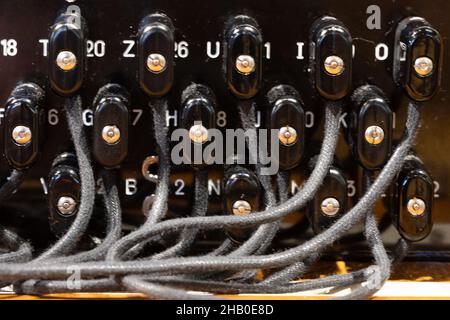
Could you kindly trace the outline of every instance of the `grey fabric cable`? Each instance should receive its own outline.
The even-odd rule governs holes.
[[[268,249],[272,242],[281,225],[281,221],[276,221],[276,222],[259,227],[258,229],[247,242],[251,244],[253,242],[254,250],[247,249],[248,254],[261,255]],[[279,198],[279,203],[284,203],[288,198],[288,186],[289,172],[282,171],[277,174],[277,182]],[[275,196],[269,184],[267,177],[259,175],[266,194],[266,205],[267,209],[274,205],[276,201]],[[240,281],[244,281],[253,282],[257,274],[258,270],[247,270],[239,276]],[[245,255],[245,249],[241,247],[230,254],[230,256]],[[261,236],[257,233],[261,231]],[[264,237],[264,233],[266,233],[267,237]]]
[[[170,168],[168,150],[168,131],[164,119],[167,108],[167,102],[164,100],[154,102],[150,102],[150,107],[152,107],[153,113],[154,131],[159,151],[159,169],[158,173],[160,181],[155,192],[155,201],[149,213],[144,227],[148,227],[156,222],[164,215],[167,208],[167,204],[169,187],[169,180]],[[104,248],[107,249],[119,240],[114,235],[112,240],[107,239],[99,248],[94,249],[89,252],[81,253],[68,257],[63,257],[45,260],[41,263],[47,264],[68,263],[77,263],[88,260],[99,253],[104,254]],[[22,285],[22,290],[28,293],[32,293],[49,292],[53,289],[59,288],[63,291],[72,291],[62,289],[66,287],[65,281],[43,281],[37,282],[33,281]],[[120,205],[116,187],[110,184],[107,190],[105,202],[106,207],[110,210],[113,215],[120,214]],[[89,288],[97,286],[104,287],[105,285],[109,288],[118,286],[117,279],[112,278],[89,280],[81,280],[80,284],[82,288]],[[142,249],[143,245],[138,245],[127,252],[122,258],[129,259],[135,256]],[[114,178],[109,176],[107,180],[110,181]]]
[[[250,215],[244,216],[221,216],[201,218],[202,217],[177,219],[162,222],[156,225],[151,228],[138,230],[131,236],[124,237],[121,242],[112,247],[109,253],[111,257],[120,256],[131,247],[143,241],[147,241],[152,236],[156,236],[162,230],[168,230],[173,232],[186,227],[206,229],[217,229],[229,227],[246,227],[275,221],[304,206],[311,200],[327,173],[328,169],[332,162],[338,138],[339,122],[341,111],[340,106],[331,102],[326,108],[326,122],[325,133],[321,151],[318,160],[317,164],[309,178],[296,195],[284,203],[267,210]]]
[[[115,172],[107,170],[102,172],[102,183],[104,187],[103,200],[106,210],[107,234],[100,245],[93,249],[85,252],[81,252],[73,255],[47,259],[40,262],[40,264],[77,263],[88,261],[98,261],[103,260],[109,247],[120,238],[122,229],[121,208],[117,187],[115,183]],[[42,281],[30,280],[23,283],[17,289],[24,294],[39,294],[52,292],[52,288],[59,287],[63,288],[67,287],[67,281]],[[84,288],[86,280],[80,280],[80,286]],[[92,280],[86,284],[90,285]]]
[[[177,287],[177,285],[186,290],[207,291],[225,294],[234,293],[276,294],[287,293],[296,293],[304,291],[325,288],[342,288],[366,281],[373,273],[373,268],[366,268],[346,274],[338,275],[333,275],[322,278],[287,284],[258,283],[254,284],[249,284],[208,280],[183,278],[170,276],[141,276],[134,278],[139,280],[140,286],[146,286],[144,280],[148,279],[154,283],[166,284]],[[103,279],[99,280],[83,280],[80,289],[75,290],[79,292],[109,292],[122,291],[123,289],[121,285],[109,279]],[[44,281],[36,283],[36,292],[43,293],[51,293],[58,292],[60,293],[73,292],[73,289],[68,289],[66,281],[48,281],[46,286],[42,285],[47,282]],[[401,239],[394,250],[393,263],[397,262],[397,257],[402,257],[406,254],[407,244]],[[192,298],[197,299],[201,297],[193,295],[183,295],[184,300]],[[141,291],[145,293],[151,292],[151,296],[154,297],[156,292],[152,290],[153,284],[150,289]],[[182,292],[177,292],[177,294],[182,294]],[[159,289],[163,288],[160,285]]]
[[[376,292],[380,288],[382,283],[388,279],[390,274],[390,262],[382,241],[374,215],[373,210],[370,210],[366,216],[365,227],[365,234],[371,248],[377,264],[366,269],[365,270],[370,273],[366,286],[360,285],[361,287],[354,291],[350,294],[338,299],[360,299],[365,298]],[[264,285],[278,283],[292,280],[307,270],[308,266],[317,261],[320,255],[314,255],[304,262],[300,262],[288,267],[266,279],[260,284]],[[369,188],[371,184],[369,173],[365,173],[365,188]]]
[[[360,283],[358,288],[354,289],[348,294],[342,297],[338,297],[335,299],[350,300],[356,300],[365,299],[371,296],[379,290],[384,283],[389,278],[390,274],[391,263],[385,248],[383,244],[376,220],[373,208],[370,208],[366,216],[365,223],[365,229],[364,234],[369,244],[376,263],[366,269],[368,276],[365,283]],[[371,184],[371,173],[366,171],[363,178],[365,189],[369,188]]]
[[[77,245],[79,240],[86,230],[91,217],[94,204],[95,194],[95,183],[93,171],[89,155],[89,151],[88,147],[82,119],[82,104],[80,96],[66,99],[65,108],[69,128],[74,145],[78,161],[81,181],[81,203],[76,218],[67,232],[54,245],[39,256],[32,263],[40,262],[46,259],[67,254],[74,250]]]
[[[230,256],[237,256],[249,254],[259,249],[259,250],[264,251],[266,247],[270,244],[275,234],[279,227],[279,222],[276,221],[271,224],[267,224],[259,228],[252,237],[239,248],[230,254]],[[250,104],[250,110],[243,110],[248,108],[248,106],[240,105],[240,112],[244,129],[250,129],[255,128],[255,114],[254,105]],[[259,175],[266,197],[266,206],[272,206],[275,204],[275,200],[270,183],[270,177]],[[340,107],[331,103],[330,108],[331,113],[335,113],[339,114]],[[334,140],[334,143],[331,148],[332,149],[331,154],[334,155],[334,150],[337,140],[336,138],[337,134],[331,135]],[[243,276],[244,278],[249,276],[252,277],[254,271],[249,273],[247,270]],[[337,129],[339,126],[339,116],[336,116],[335,124]],[[324,145],[328,146],[327,141],[324,139]],[[315,183],[320,186],[322,180]],[[265,240],[270,235],[270,242]],[[252,141],[248,141],[251,145]],[[260,246],[262,242],[264,246]],[[253,146],[255,143],[253,140]]]
[[[158,151],[158,183],[156,188],[154,200],[144,225],[137,230],[131,233],[116,243],[115,246],[120,246],[125,243],[126,246],[128,239],[133,239],[137,233],[141,232],[150,228],[164,217],[167,211],[167,204],[169,195],[170,173],[170,164],[168,138],[168,128],[166,125],[165,119],[168,108],[167,101],[166,99],[156,99],[149,102],[149,106],[153,113],[153,122],[154,134]],[[121,255],[120,259],[127,260],[132,258],[139,254],[145,245],[145,241],[136,241],[135,245],[128,246],[126,252]],[[107,259],[115,259],[119,257],[107,256]]]
[[[244,127],[248,129],[249,128],[255,128],[255,121],[254,106],[251,106],[250,115],[247,115],[247,111],[245,107],[241,105],[239,109],[239,113]],[[231,240],[227,239],[216,249],[207,255],[213,256],[225,254],[232,250],[235,245]],[[272,196],[272,191],[268,180],[264,179],[262,184],[265,192],[266,209],[267,209],[274,205],[275,201],[276,201],[274,196]],[[239,253],[247,251],[250,253],[255,250],[249,250],[244,247],[242,247],[236,250],[238,251],[232,253],[232,255],[241,254]],[[254,234],[248,242],[257,242],[253,239],[260,239],[260,234]],[[263,244],[256,251],[257,254],[260,250],[263,251],[267,248],[267,244]],[[286,193],[286,198],[280,200],[281,203],[287,200],[287,191]],[[264,232],[265,228],[261,230],[260,232]],[[280,173],[276,178],[279,179]],[[277,180],[279,184],[280,180]]]
[[[320,258],[320,254],[314,253],[303,261],[295,263],[272,274],[268,276],[262,281],[257,285],[267,285],[284,284],[299,277],[309,270],[314,263]],[[280,202],[282,203],[286,201],[288,197],[288,190],[289,172],[280,172],[277,177],[278,184],[279,190],[279,194]]]
[[[150,211],[145,225],[151,225],[157,223],[165,216],[167,209],[167,204],[169,189],[170,161],[168,139],[168,128],[166,125],[166,115],[168,108],[166,100],[157,99],[157,100],[149,104],[153,112],[154,135],[157,143],[159,159],[159,171],[158,175],[159,181],[155,198]]]
[[[144,294],[148,297],[154,298],[174,300],[205,300],[209,299],[216,300],[217,298],[209,295],[191,294],[182,289],[173,288],[166,285],[162,285],[152,282],[146,281],[145,278],[133,275],[123,277],[122,282],[125,286],[125,288],[133,292],[140,292]]]
[[[169,289],[165,288],[166,291],[163,292],[166,292],[167,295],[167,290]],[[153,288],[156,285],[152,284],[153,285]],[[155,292],[153,291],[153,292]],[[170,288],[169,288],[170,289]],[[234,289],[233,289],[234,290]]]
[[[323,149],[324,149],[322,162],[318,162],[323,164],[325,168],[329,166],[332,160],[332,156],[334,152],[330,153],[326,151],[334,150],[337,139],[337,132],[339,121],[339,110],[335,111],[334,106],[328,106],[331,107],[327,109],[327,123],[329,124],[325,136]],[[326,168],[324,171],[321,167],[318,167],[316,174],[317,178],[323,176],[327,172]],[[315,187],[310,187],[311,190]],[[308,187],[308,185],[305,186]]]
[[[376,269],[371,266],[370,267],[345,274],[337,275],[333,275],[322,278],[286,284],[268,283],[261,282],[254,284],[249,284],[191,279],[183,279],[172,277],[151,277],[155,282],[166,283],[174,286],[178,285],[186,290],[194,290],[219,293],[225,294],[230,293],[244,293],[269,294],[296,293],[308,290],[331,288],[342,290],[343,288],[370,281],[373,276],[379,277],[375,275]],[[365,286],[352,292],[352,294],[341,299],[359,299],[366,298],[377,291],[376,287]],[[394,250],[394,254],[391,259],[393,263],[397,263],[401,257],[405,255],[407,247],[401,238]],[[373,227],[377,225],[372,223]]]
[[[131,262],[107,262],[100,265],[93,263],[85,263],[79,265],[85,276],[100,276],[106,274],[134,274],[161,272],[168,270],[182,272],[188,272],[219,270],[237,270],[243,268],[249,269],[266,267],[271,268],[286,265],[305,258],[305,255],[325,247],[333,242],[366,214],[363,209],[371,206],[382,193],[397,172],[414,139],[419,119],[416,103],[411,103],[408,109],[408,115],[407,128],[404,141],[400,144],[384,169],[366,194],[355,207],[342,218],[322,234],[300,246],[283,252],[264,256],[254,256],[234,258],[230,257],[217,257],[210,261],[201,258],[180,258],[161,261],[142,262],[138,261]],[[37,266],[5,265],[0,267],[0,274],[2,278],[12,279],[16,277],[64,277],[65,266],[61,264],[44,268]],[[219,227],[236,225],[245,226],[261,223],[266,223],[283,217],[285,206],[281,205],[273,209],[276,218],[269,213],[264,212],[259,215],[244,218],[229,217],[229,221],[223,217]],[[198,218],[185,218],[182,223],[176,220],[163,222],[155,226],[150,232],[146,232],[146,237],[166,229],[173,229],[178,230],[187,226],[192,223],[192,227],[209,227],[218,222],[213,219],[206,222]],[[294,196],[288,201],[290,209],[298,206],[299,199]]]
[[[14,232],[6,228],[0,227],[0,242],[10,250],[8,252],[0,254],[0,263],[16,263],[27,262],[31,260],[33,255],[33,249],[31,245]],[[28,171],[26,170],[18,170],[14,169],[11,173],[7,180],[0,188],[0,203],[10,198],[17,190],[25,179]],[[5,282],[0,282],[0,289],[7,286],[11,283]]]
[[[264,252],[271,243],[279,228],[280,222],[276,221],[269,224],[262,225],[243,243],[228,256],[250,255],[258,251]],[[254,154],[259,152],[253,149],[253,147],[258,145],[256,134],[254,135],[249,135],[248,140],[246,141],[249,152],[250,159],[250,163],[256,163],[255,168],[256,173],[264,192],[264,200],[265,210],[268,210],[276,204],[276,198],[273,192],[271,182],[271,176],[261,175],[261,165],[259,162],[260,156]],[[239,103],[239,113],[243,129],[246,130],[256,130],[256,107],[254,101],[244,101]],[[255,270],[247,270],[238,275],[239,279],[254,278]],[[228,277],[227,274],[220,273],[218,274],[202,275],[202,278],[207,277],[207,278]]]
[[[373,211],[370,211],[366,218],[365,236],[371,246],[373,255],[377,264],[368,268],[368,272],[371,272],[366,284],[355,289],[349,294],[341,298],[343,299],[352,300],[357,300],[366,299],[374,295],[389,278],[390,276],[392,266],[396,265],[403,260],[409,251],[410,243],[406,240],[402,238],[398,241],[393,251],[392,257],[389,257],[384,247],[375,217]]]
[[[236,247],[235,243],[231,240],[227,238],[215,249],[210,252],[206,253],[205,256],[211,256],[209,257],[215,256],[224,255],[228,253]]]
[[[18,235],[14,232],[5,228],[0,227],[0,243],[8,248],[11,252],[4,253],[0,255],[0,263],[8,263],[13,262],[17,263],[22,262],[26,262],[32,259],[33,250],[30,244],[24,240]]]
[[[0,242],[12,251],[0,255],[0,263],[17,262],[25,262],[31,260],[33,252],[31,245],[12,231],[3,227],[0,227]],[[13,170],[5,183],[0,188],[0,203],[13,195],[25,179],[27,171]]]
[[[254,233],[249,240],[248,240],[236,250],[229,255],[231,256],[235,256],[251,254],[259,250],[265,251],[270,244],[279,229],[280,221],[276,221],[269,224],[261,225]],[[261,154],[253,160],[253,163],[257,163],[256,168],[256,173],[259,179],[264,192],[265,210],[268,210],[276,204],[276,198],[273,192],[271,182],[271,177],[266,175],[261,175],[261,165],[259,161]],[[254,130],[256,127],[256,112],[254,103],[248,104],[241,102],[239,105],[239,113],[244,130]],[[253,150],[252,146],[257,146],[258,142],[254,140],[255,136],[251,136],[251,138],[247,141],[250,152],[250,156],[255,158],[255,155],[251,151]]]
[[[94,260],[100,260],[112,243],[120,237],[121,229],[121,211],[117,192],[108,187],[107,193],[108,197],[105,204],[108,209],[108,217],[113,219],[108,221],[109,226],[115,224],[113,232],[108,234],[103,244],[92,250],[75,254],[69,257],[64,256],[74,249],[87,228],[91,218],[95,199],[95,181],[92,167],[90,161],[87,139],[82,120],[82,104],[80,96],[77,96],[72,98],[68,98],[65,103],[65,108],[69,129],[77,156],[81,180],[81,203],[77,213],[77,216],[70,228],[58,242],[30,263],[38,263],[42,265],[49,264],[55,264],[59,262],[72,263]],[[34,286],[35,280],[30,280],[18,285],[21,291]]]
[[[195,196],[194,207],[192,211],[192,216],[197,216],[201,217],[206,215],[208,204],[208,172],[202,169],[196,172],[195,177]],[[187,229],[182,231],[180,235],[179,240],[176,244],[162,252],[154,255],[149,258],[151,259],[162,259],[183,254],[189,249],[194,242],[198,232],[198,230],[194,229]]]
[[[312,196],[320,184],[315,181],[321,181],[327,172],[332,160],[337,139],[337,132],[339,125],[339,120],[340,110],[335,105],[331,104],[327,106],[326,112],[327,124],[323,148],[317,165],[310,178],[303,187],[304,192],[300,192],[295,196],[290,199],[286,203],[272,209],[270,211],[243,217],[226,217],[222,216],[202,218],[192,218],[176,219],[162,222],[152,228],[151,233],[147,230],[143,233],[145,241],[153,233],[158,234],[160,230],[177,230],[184,226],[218,228],[242,224],[246,226],[249,225],[273,221],[282,217],[306,203]],[[260,260],[263,256],[259,257],[247,257],[252,260],[255,259]],[[233,259],[232,257],[226,258],[217,257],[217,259]],[[106,262],[103,268],[109,269]],[[134,267],[139,267],[137,262]],[[241,260],[241,257],[235,260]],[[209,261],[215,263],[217,261]]]
[[[243,294],[248,293],[253,294],[271,294],[294,293],[315,289],[319,289],[338,286],[338,287],[351,285],[355,283],[363,281],[366,277],[365,272],[360,270],[351,273],[340,275],[333,275],[323,278],[293,283],[281,286],[274,285],[264,286],[259,286],[251,284],[207,280],[185,279],[177,277],[157,277],[145,276],[139,278],[146,278],[156,283],[169,284],[173,287],[179,287],[185,290],[192,290],[206,292],[212,292],[220,294]]]
[[[67,281],[38,281],[40,282],[28,283],[22,286],[22,292],[29,294],[41,294],[55,292],[73,292],[73,289],[67,289]],[[206,213],[207,201],[207,171],[202,170],[197,173],[195,197],[196,199],[194,211],[194,216],[202,216]],[[80,280],[79,287],[75,289],[90,292],[94,287],[96,291],[111,290],[115,289],[118,290],[122,287],[113,279]],[[160,254],[160,256],[156,255],[151,258],[155,259],[161,259],[165,257],[175,256],[187,249],[195,238],[196,233],[195,230],[185,230],[186,234],[180,236],[181,241],[172,247]],[[113,209],[110,215],[120,217],[120,205],[118,206],[114,203],[120,204],[118,199],[117,189],[115,185],[111,183],[112,177],[106,180],[104,202],[108,209],[108,203],[111,204],[108,211]],[[68,257],[57,258],[44,261],[43,263],[76,262],[86,261],[87,257],[86,253],[79,253],[81,254]],[[105,240],[103,243],[107,247],[117,240],[117,236],[115,231],[118,227],[112,227],[110,233],[114,235],[110,241]],[[104,174],[112,175],[111,171]],[[118,207],[119,214],[116,213]],[[121,229],[119,228],[119,235]]]
[[[207,257],[173,258],[162,261],[144,261],[123,262],[109,261],[99,264],[94,262],[84,263],[79,265],[85,276],[101,276],[107,274],[113,274],[117,275],[132,274],[159,273],[169,271],[182,273],[263,268],[275,268],[285,266],[306,258],[310,253],[319,251],[333,243],[353,226],[364,218],[368,208],[372,206],[382,195],[402,166],[405,157],[408,153],[417,133],[419,122],[419,106],[412,101],[408,108],[408,113],[404,137],[402,141],[397,147],[390,159],[367,192],[353,208],[328,229],[314,238],[297,247],[273,254],[257,256],[235,257],[216,257],[212,259]],[[178,230],[187,226],[203,228],[217,228],[242,224],[247,226],[256,223],[270,222],[275,217],[279,219],[286,214],[297,208],[298,197],[301,193],[289,199],[284,205],[275,207],[268,213],[263,213],[241,217],[218,217],[174,219],[162,222],[154,226],[150,232],[146,230],[144,240],[164,230]],[[23,266],[15,264],[9,265],[0,265],[0,278],[11,279],[41,277],[65,277],[66,265],[44,266]],[[327,166],[325,172],[329,171]]]
[[[300,277],[311,268],[311,266],[315,264],[320,257],[320,254],[313,254],[307,258],[303,261],[292,264],[269,276],[258,284],[263,286],[268,285],[282,285],[287,283]]]
[[[115,182],[116,175],[114,171],[108,170],[104,170],[102,173],[102,177],[101,181],[104,188],[104,192],[102,195],[103,201],[106,211],[106,224],[107,222],[106,236],[100,245],[93,249],[85,252],[81,252],[73,255],[48,259],[41,262],[42,263],[51,264],[63,262],[66,263],[77,263],[87,261],[98,261],[104,259],[108,250],[111,246],[114,243],[120,239],[122,230],[122,216],[119,196],[116,183]]]

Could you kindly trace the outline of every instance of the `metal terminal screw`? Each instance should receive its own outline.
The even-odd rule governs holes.
[[[324,63],[324,67],[327,73],[332,76],[338,76],[342,74],[344,72],[345,68],[343,59],[338,56],[330,56],[325,59]]]
[[[148,56],[147,61],[147,69],[153,73],[159,73],[163,72],[166,68],[166,58],[162,55],[157,53],[153,53]]]
[[[61,51],[58,55],[56,59],[56,63],[60,69],[64,70],[65,71],[70,71],[74,69],[76,67],[77,63],[77,59],[75,55],[75,54],[70,51]]]
[[[377,126],[371,126],[367,128],[365,132],[365,138],[368,143],[373,145],[377,145],[381,143],[384,139],[384,131],[381,127]]]
[[[193,141],[195,143],[204,143],[208,138],[208,131],[203,125],[197,124],[191,127],[189,131],[189,136],[192,142]]]
[[[247,75],[255,71],[255,61],[253,57],[248,55],[241,55],[237,57],[235,66],[237,70],[241,73],[245,75]]]
[[[12,133],[12,137],[15,142],[20,145],[23,146],[29,143],[32,139],[32,133],[29,127],[25,126],[17,126],[13,129]]]
[[[250,213],[251,211],[251,206],[248,201],[243,200],[239,200],[235,202],[234,202],[232,210],[233,210],[233,214],[236,215],[240,216],[241,215],[246,215]]]
[[[105,142],[109,144],[113,144],[117,143],[120,139],[121,135],[120,130],[117,126],[113,125],[107,125],[109,126],[105,126],[102,130],[102,137]]]
[[[426,77],[430,75],[433,71],[434,67],[433,61],[429,58],[425,56],[416,59],[414,63],[414,69],[417,74],[422,77]]]
[[[334,198],[330,197],[331,198],[327,198],[322,201],[321,206],[322,213],[326,215],[327,216],[333,216],[337,214],[339,212],[340,208],[340,204],[338,200]]]
[[[76,201],[71,197],[65,196],[63,196],[58,199],[57,206],[58,210],[62,215],[67,216],[68,216],[74,213],[75,210],[77,205]]]
[[[297,140],[297,133],[295,129],[289,126],[285,126],[285,127],[280,128],[278,138],[279,136],[279,141],[284,145],[288,146],[294,144]]]
[[[407,209],[409,213],[413,216],[418,216],[423,215],[426,209],[426,205],[424,201],[422,199],[413,197],[415,198],[410,199],[407,204]]]

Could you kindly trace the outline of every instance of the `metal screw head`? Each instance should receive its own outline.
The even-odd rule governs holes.
[[[247,75],[255,71],[255,61],[253,57],[248,55],[241,55],[237,57],[235,65],[236,69],[241,73],[245,75]]]
[[[29,127],[25,126],[17,126],[13,129],[12,133],[12,137],[15,142],[20,145],[23,146],[29,143],[32,139],[32,133]]]
[[[234,216],[235,215],[246,215],[250,213],[251,211],[251,206],[248,201],[243,200],[239,200],[235,202],[234,203],[232,208]]]
[[[424,201],[422,199],[413,197],[415,198],[410,199],[407,204],[407,209],[409,213],[413,216],[418,216],[423,215],[426,209],[426,205]]]
[[[326,58],[324,62],[324,67],[327,73],[332,76],[338,76],[342,74],[344,72],[345,68],[343,59],[338,56],[333,55]]]
[[[71,197],[65,196],[63,196],[58,199],[57,206],[58,211],[63,215],[66,216],[73,214],[76,208],[77,204],[75,200]]]
[[[322,213],[326,215],[327,216],[333,216],[337,214],[339,212],[340,208],[340,204],[338,200],[334,198],[330,197],[331,198],[327,198],[322,201],[321,206]]]
[[[428,57],[424,56],[416,59],[414,63],[414,69],[417,74],[422,77],[425,77],[429,76],[433,72],[434,66],[433,61]]]
[[[113,144],[117,143],[120,139],[121,135],[120,130],[117,126],[113,125],[106,125],[102,130],[102,137],[105,142],[109,144]]]
[[[384,139],[384,131],[381,127],[377,126],[371,126],[367,128],[365,132],[365,138],[368,143],[373,145],[377,145],[381,143]]]
[[[147,69],[153,73],[159,73],[163,72],[166,68],[166,58],[162,55],[157,53],[153,53],[148,56],[147,61]]]
[[[62,51],[57,55],[56,62],[57,66],[61,69],[65,71],[70,71],[74,69],[76,67],[77,63],[77,59],[75,55],[75,54],[70,51]]]
[[[191,127],[189,131],[189,136],[192,142],[197,143],[204,143],[208,138],[208,131],[204,126],[200,124],[196,124]]]
[[[289,126],[283,126],[279,131],[278,138],[279,136],[279,141],[284,145],[288,146],[294,144],[297,140],[297,133],[295,129]]]

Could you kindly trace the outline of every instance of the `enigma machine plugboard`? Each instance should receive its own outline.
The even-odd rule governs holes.
[[[0,171],[2,180],[0,190],[0,283],[22,294],[80,292],[141,292],[151,297],[192,299],[195,291],[217,294],[242,293],[270,294],[299,292],[326,287],[345,288],[357,284],[361,286],[340,297],[361,298],[374,295],[401,262],[448,262],[450,256],[450,171],[449,52],[447,46],[450,23],[444,12],[450,11],[450,2],[442,0],[300,1],[236,1],[46,0],[2,0],[0,6]],[[318,266],[338,260],[362,264],[349,274],[315,278]],[[68,268],[74,268],[82,274],[73,287],[67,284]],[[427,263],[417,273],[427,277]]]

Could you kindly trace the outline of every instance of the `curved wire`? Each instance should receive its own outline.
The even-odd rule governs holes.
[[[32,259],[33,250],[30,244],[24,240],[18,235],[12,231],[2,227],[0,227],[0,243],[5,246],[12,251],[0,255],[0,263],[5,263],[16,262],[14,263],[22,262],[26,262]]]
[[[122,282],[125,288],[133,292],[139,292],[144,294],[150,298],[166,299],[175,300],[216,300],[219,298],[209,295],[191,294],[187,292],[183,289],[178,289],[164,285],[160,285],[156,283],[148,281],[143,277],[132,275],[123,278]]]
[[[66,99],[65,108],[68,124],[78,161],[81,183],[81,203],[76,218],[69,229],[56,243],[35,259],[30,263],[36,263],[46,259],[67,254],[74,250],[77,245],[79,240],[86,230],[91,217],[95,198],[95,183],[93,171],[89,155],[89,151],[88,147],[82,119],[82,102],[80,96]]]
[[[305,205],[311,200],[326,175],[333,160],[334,152],[337,143],[338,137],[341,108],[333,103],[330,103],[326,109],[326,124],[324,140],[317,164],[309,178],[298,193],[284,203],[261,212],[243,216],[219,216],[187,218],[164,221],[148,228],[142,228],[135,231],[132,235],[126,236],[112,248],[109,253],[110,260],[119,257],[131,247],[144,241],[148,241],[151,236],[156,236],[163,229],[174,232],[186,227],[205,229],[215,229],[231,227],[248,227],[259,224],[273,222],[283,217]]]
[[[164,276],[165,273],[173,273],[188,274],[200,272],[237,270],[263,268],[271,269],[286,266],[304,260],[314,252],[319,252],[334,242],[363,218],[369,219],[367,225],[373,225],[365,208],[371,208],[397,174],[415,138],[419,122],[419,105],[411,101],[408,107],[408,115],[404,137],[385,167],[366,193],[352,209],[328,229],[309,241],[294,248],[273,254],[252,256],[187,257],[180,257],[154,261],[120,261],[88,262],[76,264],[84,277],[97,277],[113,275],[125,276],[121,279],[122,284],[139,287],[140,291],[165,297],[171,297],[175,295],[186,294],[186,289],[192,288],[215,292],[244,292],[248,290],[258,292],[289,292],[289,290],[301,291],[310,288],[319,288],[351,285],[369,279],[380,270],[375,269],[363,270],[344,275],[334,276],[281,286],[258,286],[241,283],[197,280],[178,277]],[[161,222],[143,230],[136,231],[133,239],[129,238],[109,253],[114,257],[121,257],[129,248],[147,241],[160,233],[174,232],[188,228],[199,229],[216,229],[226,227],[244,227],[276,221],[304,204],[304,199],[312,196],[312,194],[298,194],[280,205],[260,213],[241,217],[202,217],[175,219]],[[29,278],[44,279],[65,279],[69,267],[74,266],[65,262],[52,265],[24,264],[0,264],[0,279],[9,281],[22,280]],[[318,164],[329,164],[324,168],[315,168],[311,177],[318,178],[323,171],[327,172],[333,156],[322,152],[334,148],[335,144],[325,145],[325,141],[336,142],[339,118],[328,105],[327,110],[327,123],[324,143]],[[315,191],[310,178],[301,190]],[[181,290],[172,286],[177,283],[183,285]],[[111,283],[99,282],[105,287]],[[169,288],[160,284],[162,283],[170,284]],[[404,247],[404,242],[400,241],[400,248]],[[335,133],[334,139],[329,135]],[[401,254],[405,251],[399,250]]]
[[[194,207],[192,211],[192,216],[197,216],[201,217],[206,215],[208,204],[208,174],[206,170],[200,170],[196,172],[195,179],[195,196]],[[162,252],[154,255],[149,258],[152,259],[162,259],[175,256],[180,255],[186,252],[191,246],[193,244],[198,233],[198,230],[194,229],[187,229],[181,232],[179,240],[176,244]]]
[[[108,250],[114,243],[120,239],[122,230],[122,215],[119,196],[116,183],[115,184],[116,175],[114,171],[104,170],[102,174],[101,182],[103,183],[105,192],[102,195],[104,205],[106,209],[107,228],[106,232],[107,234],[100,245],[93,249],[88,251],[78,253],[73,255],[47,259],[42,261],[41,263],[48,264],[52,264],[64,262],[65,263],[75,263],[96,260],[103,260],[105,257]]]
[[[158,175],[159,180],[156,188],[154,200],[152,206],[145,222],[138,230],[132,232],[128,235],[117,242],[113,247],[120,246],[125,248],[120,257],[109,254],[107,256],[107,260],[113,260],[118,259],[127,260],[132,258],[139,254],[139,253],[147,242],[145,241],[137,241],[129,246],[129,239],[134,239],[139,231],[150,229],[156,223],[163,218],[167,211],[167,204],[169,195],[170,165],[168,138],[168,128],[166,125],[165,119],[168,108],[166,99],[157,99],[150,102],[149,105],[153,112],[153,122],[154,134],[158,151],[159,158]]]

